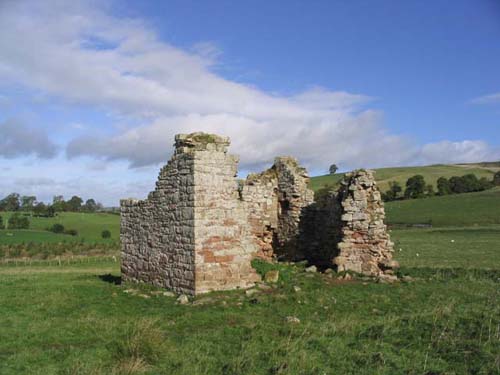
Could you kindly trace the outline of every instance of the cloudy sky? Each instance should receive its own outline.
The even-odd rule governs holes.
[[[500,4],[497,0],[401,1],[397,0],[361,1],[150,1],[0,0],[0,197],[14,191],[35,195],[41,200],[50,201],[53,195],[93,197],[107,205],[117,205],[121,197],[144,197],[152,189],[160,166],[170,158],[174,133],[205,131],[231,136],[231,152],[241,155],[241,175],[268,167],[276,155],[296,155],[313,175],[325,173],[332,162],[347,170],[354,168],[500,160]]]

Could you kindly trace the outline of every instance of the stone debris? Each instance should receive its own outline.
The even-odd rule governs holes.
[[[315,265],[311,265],[313,266],[310,266],[306,268],[305,267],[305,272],[312,273],[318,272],[317,271],[317,267]]]
[[[259,291],[258,289],[249,289],[245,291],[245,295],[247,296],[251,296],[260,292]]]
[[[184,305],[189,303],[189,299],[187,295],[182,294],[177,298],[176,302],[179,304]]]
[[[359,170],[346,174],[339,190],[326,195],[320,202],[314,202],[314,193],[308,188],[309,176],[293,157],[278,157],[271,168],[259,174],[250,174],[244,182],[237,179],[238,157],[227,153],[230,142],[229,137],[199,133],[175,135],[175,152],[169,162],[161,169],[155,189],[145,200],[121,199],[121,268],[123,281],[144,282],[184,295],[194,295],[211,291],[253,287],[261,278],[251,264],[252,259],[300,261],[305,260],[314,265],[305,270],[311,273],[317,272],[316,266],[333,267],[338,271],[349,271],[372,276],[388,273],[399,265],[392,258],[393,246],[384,223],[385,213],[381,197],[371,171]],[[265,282],[276,283],[279,277],[279,271],[265,276]]]
[[[168,291],[166,291],[162,293],[163,296],[168,297],[175,297],[175,293]]]
[[[300,319],[294,316],[287,316],[285,319],[286,322],[289,323],[294,324],[298,324],[300,323]]]
[[[397,276],[385,274],[379,274],[377,278],[377,281],[380,283],[388,283],[390,284],[399,281],[397,277]]]
[[[270,286],[264,283],[258,283],[257,286],[260,290],[265,291],[272,289],[272,286]]]
[[[294,292],[300,292],[301,290],[302,289],[298,286],[294,286],[293,288]]]
[[[264,278],[267,283],[274,283],[278,282],[279,278],[279,271],[277,270],[271,270],[267,272],[266,273]]]
[[[347,273],[343,275],[342,279],[345,280],[352,280],[352,278],[353,278],[351,274]]]

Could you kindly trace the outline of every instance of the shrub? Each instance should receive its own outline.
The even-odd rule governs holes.
[[[72,236],[76,236],[78,235],[78,231],[75,229],[69,229],[65,231],[64,232],[64,233]]]
[[[50,231],[54,233],[64,233],[65,229],[63,225],[58,223],[54,224],[49,229]]]
[[[15,213],[8,220],[8,228],[11,229],[28,229],[30,224],[28,217]]]
[[[111,232],[108,230],[103,230],[101,234],[101,236],[104,240],[105,239],[111,238]]]
[[[0,216],[0,230],[2,229],[6,229],[5,228],[3,221],[3,217],[1,216]]]

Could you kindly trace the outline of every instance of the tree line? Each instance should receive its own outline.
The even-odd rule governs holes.
[[[46,204],[37,200],[36,196],[22,196],[17,193],[11,193],[0,201],[0,211],[25,212],[31,212],[34,216],[47,217],[53,217],[58,212],[95,212],[100,210],[103,208],[102,204],[97,202],[93,198],[88,199],[84,202],[82,198],[78,196],[72,196],[69,200],[65,200],[62,195],[54,196],[51,204]]]
[[[472,174],[468,174],[461,176],[454,176],[449,178],[441,177],[437,180],[437,192],[432,184],[427,184],[422,175],[416,175],[409,178],[406,182],[405,190],[397,181],[390,181],[388,190],[382,194],[383,201],[391,201],[405,199],[414,199],[427,197],[437,195],[442,196],[452,194],[458,194],[470,192],[484,191],[495,186],[500,186],[500,171],[494,174],[492,181],[484,177],[478,179],[476,175]]]

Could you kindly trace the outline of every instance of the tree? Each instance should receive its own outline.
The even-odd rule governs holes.
[[[480,190],[479,185],[480,187],[479,181],[475,175],[473,174],[469,174],[462,176],[462,179],[467,192],[471,192],[478,191]]]
[[[453,193],[457,193],[457,194],[461,193],[472,192],[481,190],[481,183],[474,174],[468,174],[461,177],[456,176],[450,177],[450,187]]]
[[[495,186],[494,185],[493,181],[488,180],[486,177],[483,177],[479,179],[479,188],[482,192],[482,190],[486,190],[491,188]]]
[[[85,212],[95,212],[97,208],[97,204],[94,199],[88,199],[85,204],[83,208]]]
[[[500,186],[500,171],[498,171],[498,173],[497,171],[493,177],[493,180],[492,181],[495,186]]]
[[[8,220],[8,229],[28,229],[30,224],[28,217],[20,215],[19,213],[13,213]]]
[[[69,211],[71,211],[75,212],[80,211],[82,205],[83,199],[77,196],[73,196],[70,200],[66,202],[67,207]]]
[[[329,173],[331,174],[335,174],[338,169],[338,168],[336,164],[332,164],[329,168]]]
[[[399,183],[395,181],[391,181],[390,183],[389,181],[389,188],[383,196],[384,200],[387,201],[391,201],[395,200],[399,198],[399,194],[402,192],[402,188]]]
[[[39,202],[33,209],[33,215],[39,217],[46,216],[47,211],[47,207],[43,202]]]
[[[0,230],[5,229],[5,226],[3,222],[3,218],[4,217],[0,216]]]
[[[457,176],[454,176],[449,179],[450,188],[453,194],[454,193],[462,193],[466,192],[466,187],[465,189],[464,183],[462,178]]]
[[[412,198],[410,199],[420,198],[424,196],[424,193],[426,184],[423,176],[421,175],[416,175],[414,176],[409,178],[406,183],[405,198]]]
[[[22,196],[21,199],[21,209],[24,211],[31,211],[33,208],[36,201],[37,200],[35,196]]]
[[[54,211],[59,212],[64,211],[65,209],[65,204],[64,197],[61,195],[57,195],[59,196],[54,196],[53,199],[52,208],[53,206]]]
[[[452,193],[452,191],[450,185],[450,181],[444,177],[439,177],[437,181],[437,185],[438,195],[447,195]]]
[[[15,211],[19,210],[20,204],[20,197],[18,193],[12,193],[6,197],[0,202],[0,206],[2,210],[7,211]]]

